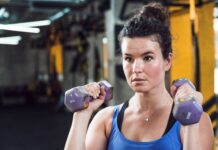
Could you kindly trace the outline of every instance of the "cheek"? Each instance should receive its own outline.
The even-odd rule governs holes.
[[[124,62],[122,65],[123,67],[123,71],[126,77],[127,77],[127,64],[126,66]]]
[[[148,67],[149,69],[147,72],[151,78],[153,78],[155,80],[159,79],[161,76],[162,78],[162,76],[164,72],[161,64],[160,63],[156,63],[156,64],[151,65],[153,66]]]
[[[128,79],[131,75],[131,67],[128,65],[124,63],[123,64],[123,71],[127,80],[128,80]]]

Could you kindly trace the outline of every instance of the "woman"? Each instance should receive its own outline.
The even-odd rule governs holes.
[[[157,3],[151,3],[145,5],[139,13],[129,20],[122,30],[119,36],[123,60],[123,69],[129,86],[135,93],[133,97],[128,101],[118,106],[111,106],[99,111],[88,127],[89,121],[93,112],[99,108],[104,103],[105,92],[103,87],[99,87],[98,83],[93,83],[83,86],[94,98],[87,109],[74,113],[73,121],[65,147],[66,150],[70,149],[81,150],[102,150],[106,149],[113,150],[165,150],[212,150],[214,139],[211,122],[207,114],[203,113],[199,122],[195,124],[184,126],[173,118],[172,113],[173,103],[179,98],[186,98],[191,95],[200,103],[202,102],[202,94],[191,88],[189,84],[185,84],[178,88],[172,85],[171,90],[173,97],[167,92],[165,85],[165,73],[170,70],[172,61],[171,35],[168,23],[168,14],[167,10]]]

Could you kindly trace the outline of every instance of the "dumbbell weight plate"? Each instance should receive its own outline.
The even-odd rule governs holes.
[[[93,98],[87,94],[88,93],[84,91],[84,88],[80,87],[75,87],[77,88],[73,88],[65,92],[65,99],[64,101],[65,105],[67,108],[68,109],[73,112],[81,110],[88,107],[89,103],[89,101]]]

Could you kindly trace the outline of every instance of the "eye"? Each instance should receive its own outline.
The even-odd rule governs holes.
[[[127,56],[128,57],[124,57],[124,60],[130,63],[131,62],[134,60],[132,58]]]
[[[142,59],[145,59],[143,60],[149,62],[154,58],[152,56],[146,56]]]

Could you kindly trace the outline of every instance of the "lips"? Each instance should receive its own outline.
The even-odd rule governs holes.
[[[145,81],[145,79],[139,78],[135,78],[131,80],[133,81],[131,82],[136,82]]]

